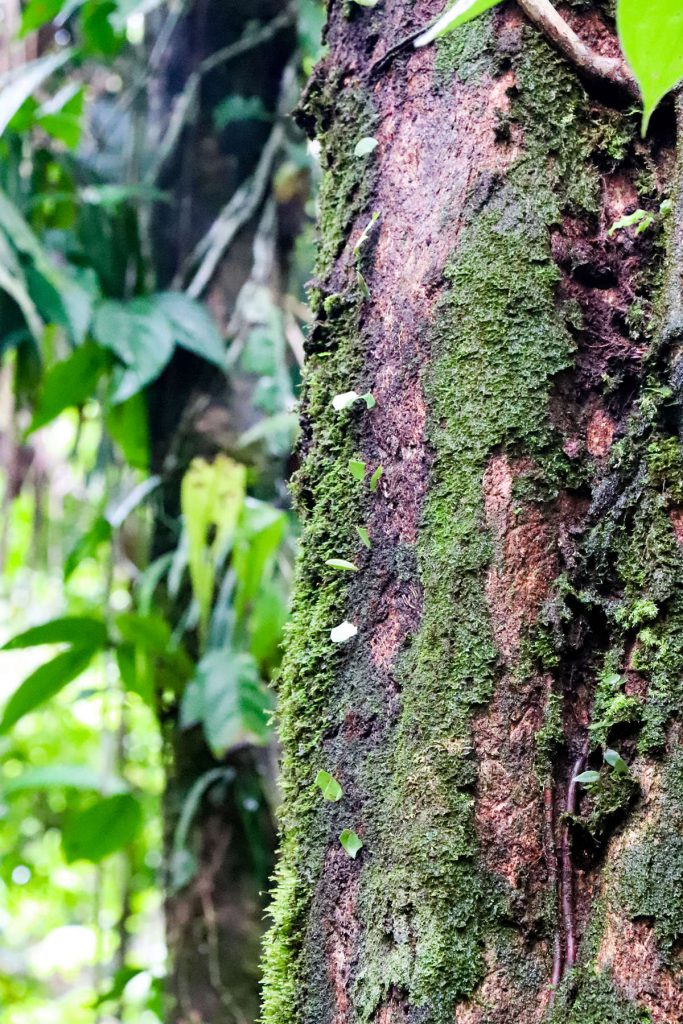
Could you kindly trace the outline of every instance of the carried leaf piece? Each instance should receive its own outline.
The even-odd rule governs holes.
[[[361,480],[365,477],[366,466],[365,462],[357,459],[350,459],[348,464],[351,475],[357,480]]]
[[[383,468],[380,464],[374,472],[370,480],[370,491],[375,492],[377,488],[380,479],[383,474]]]
[[[638,209],[632,213],[623,216],[613,223],[608,231],[608,237],[612,237],[618,230],[636,226],[636,234],[640,234],[649,228],[654,220],[654,215],[650,212],[642,209]]]
[[[614,769],[617,774],[625,775],[629,773],[628,765],[617,751],[608,748],[604,752],[604,760],[608,765]]]
[[[348,829],[344,829],[340,835],[339,840],[346,853],[354,860],[363,847],[363,843],[357,834],[352,830]]]
[[[362,295],[368,301],[371,297],[371,293],[366,281],[363,275],[360,271],[356,271],[356,276],[357,282]]]
[[[352,571],[356,572],[359,571],[357,566],[348,560],[337,558],[332,558],[325,561],[326,565],[339,570]]]
[[[372,137],[362,137],[357,143],[354,149],[354,155],[357,157],[363,157],[373,152],[378,144],[376,139]]]
[[[343,794],[342,788],[338,781],[329,773],[321,769],[316,776],[315,783],[320,789],[325,800],[332,802],[336,802],[340,800]]]
[[[373,395],[369,392],[360,395],[355,391],[349,391],[336,395],[332,400],[332,404],[336,411],[342,411],[352,406],[356,401],[361,400],[365,402],[367,409],[375,408],[376,402]]]
[[[592,770],[588,770],[574,777],[572,781],[581,783],[587,785],[595,783],[600,780],[600,773]]]
[[[361,234],[354,248],[354,257],[358,257],[362,248],[366,243],[372,230],[372,229],[379,218],[379,213],[375,211],[372,215],[370,220]]]
[[[652,114],[662,99],[683,77],[683,5],[677,0],[617,0],[617,28],[622,50],[638,82],[643,98],[642,135],[646,132]]]
[[[348,621],[345,621],[338,626],[333,628],[330,632],[330,639],[336,643],[341,643],[346,641],[357,635],[358,629],[355,625]]]
[[[454,4],[450,7],[423,33],[416,38],[414,42],[415,48],[426,46],[438,38],[448,34],[458,27],[480,15],[497,4],[501,0],[457,0]]]
[[[369,8],[374,8],[380,0],[353,0],[359,6]]]
[[[371,549],[371,541],[368,532],[366,528],[360,526],[356,526],[356,530],[358,534],[361,541],[366,548]]]
[[[350,407],[356,401],[361,397],[356,391],[350,391],[336,395],[332,400],[333,408],[338,411],[342,411]]]

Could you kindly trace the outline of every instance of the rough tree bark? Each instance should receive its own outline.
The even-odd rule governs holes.
[[[198,729],[181,730],[177,708],[160,695],[168,771],[164,808],[167,874],[165,907],[169,956],[168,1021],[177,1024],[250,1024],[258,1015],[259,953],[263,926],[264,892],[273,862],[272,757],[266,752],[246,748],[217,762]],[[157,183],[173,200],[158,207],[152,225],[153,253],[160,287],[187,287],[198,265],[186,262],[236,191],[255,174],[277,121],[285,70],[297,57],[295,13],[289,0],[196,1],[182,17],[161,52],[162,60],[151,86],[152,110],[151,137],[159,140],[152,156],[157,165]],[[256,379],[233,368],[229,381],[223,372],[189,353],[178,351],[150,397],[153,469],[165,479],[155,517],[154,557],[176,548],[180,529],[180,482],[192,458],[213,459],[220,451],[235,455],[238,436],[260,416],[250,402]],[[234,321],[236,302],[245,283],[254,275],[254,240],[260,230],[260,261],[268,266],[258,283],[276,292],[297,225],[297,216],[277,203],[272,194],[279,148],[274,151],[252,211],[196,296],[206,302],[227,336],[240,328]],[[214,118],[218,103],[233,95],[258,98],[272,119],[243,119],[220,130]],[[192,878],[177,885],[173,846],[180,817],[194,805],[185,845],[198,864]],[[173,146],[163,143],[182,109],[186,118]],[[267,203],[276,208],[265,238],[260,218]],[[215,62],[192,94],[193,82],[208,60]],[[180,607],[167,609],[171,618],[181,615],[189,596],[183,593]],[[282,475],[283,466],[272,466],[274,478]],[[291,205],[301,213],[301,195]],[[256,37],[258,44],[239,45]]]
[[[474,22],[432,48],[382,55],[440,11],[442,0],[407,0],[371,8],[330,0],[328,51],[302,99],[302,120],[320,138],[325,176],[321,205],[321,244],[302,413],[302,466],[294,485],[305,528],[294,613],[280,689],[285,791],[281,855],[266,953],[265,1024],[537,1024],[675,1024],[683,1015],[683,757],[679,746],[683,658],[683,485],[680,441],[681,215],[672,102],[663,105],[645,143],[638,138],[638,117],[616,91],[583,82],[512,3]],[[619,55],[607,4],[585,2],[561,9],[583,40],[603,55]],[[332,772],[344,788],[342,800],[328,804],[312,783],[319,768]],[[331,398],[350,389],[372,392],[377,404],[335,411]],[[609,228],[638,207],[655,214],[647,230]],[[331,644],[328,630],[346,618],[358,626],[358,636],[342,645]],[[344,827],[354,829],[365,843],[355,861],[337,840]],[[357,159],[353,148],[362,135],[378,140],[374,154]],[[327,558],[351,559],[360,571],[343,573],[325,565]],[[366,479],[357,483],[348,470],[351,457],[366,462]],[[571,782],[584,769],[600,775],[592,785]],[[360,250],[358,239],[374,213],[380,215]],[[379,464],[384,472],[374,493],[367,478]],[[603,751],[616,750],[626,764],[605,762]],[[362,545],[355,526],[367,527],[372,547]]]

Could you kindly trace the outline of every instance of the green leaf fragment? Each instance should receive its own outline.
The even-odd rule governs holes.
[[[617,774],[625,775],[629,773],[628,765],[617,751],[608,748],[604,752],[603,756],[606,763],[615,770]]]
[[[473,19],[496,5],[501,0],[458,0],[450,7],[419,36],[413,41],[416,49],[427,45],[436,39],[448,34],[458,27]]]
[[[373,473],[370,482],[370,491],[374,493],[377,489],[378,485],[380,479],[383,474],[383,468],[381,464]]]
[[[332,802],[336,802],[340,800],[343,794],[342,788],[338,781],[329,773],[324,770],[320,770],[316,776],[315,783],[320,789],[325,800]]]
[[[363,275],[360,271],[356,271],[356,276],[357,282],[362,295],[368,301],[371,297],[371,293],[366,281]]]
[[[352,830],[346,828],[340,833],[339,840],[346,853],[354,860],[363,847],[363,843],[357,834]]]
[[[376,401],[373,395],[369,391],[360,396],[361,400],[365,402],[367,409],[369,410],[373,409],[376,405]]]
[[[357,635],[359,629],[354,624],[346,620],[338,626],[333,628],[330,632],[330,639],[336,643],[343,643]]]
[[[366,243],[375,224],[379,218],[379,213],[374,211],[370,219],[370,220],[362,232],[354,248],[354,257],[358,257],[362,248],[363,248]]]
[[[371,549],[371,541],[367,529],[361,526],[356,526],[356,530],[361,541],[366,548]]]
[[[357,459],[350,459],[348,463],[349,470],[354,479],[361,481],[365,477],[366,466],[365,462]]]
[[[588,785],[598,782],[600,779],[600,773],[592,770],[588,770],[574,777],[572,781]]]
[[[350,561],[339,558],[332,558],[325,561],[325,565],[343,571],[351,571],[355,572],[359,571],[358,567]]]
[[[373,152],[376,148],[378,144],[376,139],[372,137],[362,137],[356,144],[354,151],[354,155],[357,157],[363,157]]]
[[[632,213],[623,216],[613,223],[608,231],[608,237],[612,237],[617,231],[631,227],[636,226],[636,234],[640,234],[650,227],[654,220],[654,215],[650,212],[642,209],[638,209]]]

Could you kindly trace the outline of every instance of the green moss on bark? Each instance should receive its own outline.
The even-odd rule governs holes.
[[[626,850],[622,858],[619,888],[620,903],[632,919],[643,918],[651,920],[665,958],[683,936],[683,751],[677,750],[670,758],[663,776],[663,792],[660,803],[658,821],[647,829],[641,839]]]

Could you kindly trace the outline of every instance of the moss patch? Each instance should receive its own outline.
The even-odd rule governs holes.
[[[619,892],[621,904],[631,918],[646,918],[653,921],[655,933],[666,956],[683,937],[683,751],[677,750],[671,757],[664,772],[663,789],[658,823],[649,828],[641,840],[625,851],[622,859]]]

